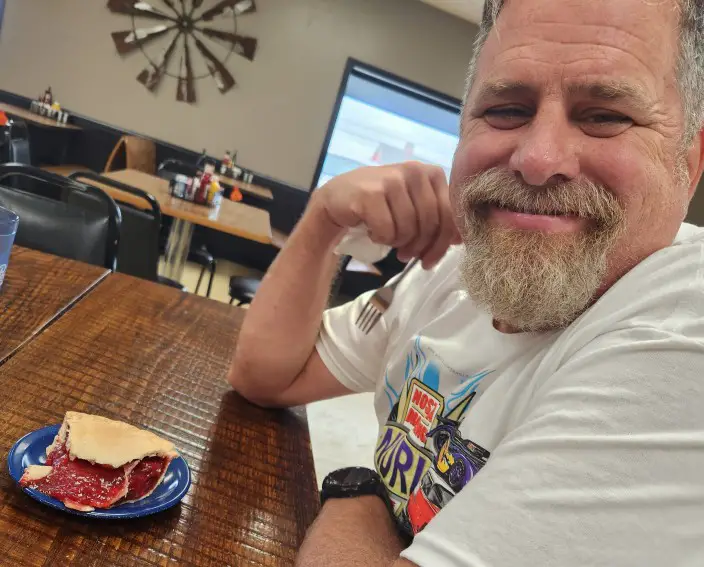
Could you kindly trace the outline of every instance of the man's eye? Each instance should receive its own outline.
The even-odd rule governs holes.
[[[496,107],[488,109],[484,112],[484,117],[488,124],[493,127],[499,129],[513,129],[518,128],[528,123],[532,116],[532,112],[525,108],[512,106],[505,106],[503,107]]]
[[[598,113],[600,114],[595,114],[585,117],[584,121],[591,124],[631,124],[633,123],[632,119],[631,119],[626,116],[618,114],[606,113]]]
[[[585,115],[580,118],[581,127],[585,134],[595,137],[614,137],[624,132],[634,125],[634,121],[630,118],[621,114],[609,112],[597,112]]]

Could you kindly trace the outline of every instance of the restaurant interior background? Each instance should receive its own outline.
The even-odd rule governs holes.
[[[74,115],[199,153],[206,147],[210,155],[220,158],[225,150],[237,150],[238,164],[266,180],[275,197],[270,214],[273,229],[277,224],[292,225],[308,199],[348,59],[354,59],[458,100],[462,96],[466,69],[477,27],[467,20],[417,0],[257,0],[255,13],[238,19],[238,33],[256,37],[259,43],[254,61],[232,56],[226,65],[238,82],[234,89],[222,96],[210,79],[197,82],[197,103],[185,104],[176,100],[176,80],[166,79],[153,94],[134,79],[146,65],[141,54],[117,55],[110,33],[129,28],[131,18],[110,13],[103,0],[9,0],[0,37],[0,91],[33,99],[50,84],[59,102]],[[311,434],[318,475],[338,465],[370,463],[377,424],[369,396],[350,397],[341,401],[309,407]],[[262,272],[276,254],[267,247],[233,237],[223,242],[232,260]],[[471,18],[476,18],[482,1],[471,1],[464,7]],[[226,263],[217,268],[229,276]],[[153,48],[157,51],[164,46],[156,40]],[[379,285],[381,281],[372,279],[368,285]],[[143,20],[149,27],[159,22]],[[69,149],[69,163],[76,158]]]
[[[220,158],[225,150],[237,150],[238,162],[272,190],[274,197],[270,212],[272,227],[287,231],[293,226],[316,182],[316,171],[348,59],[352,58],[457,100],[462,97],[467,63],[470,58],[482,4],[480,0],[256,0],[256,13],[238,19],[238,33],[258,38],[255,61],[233,56],[226,64],[238,83],[234,89],[222,96],[211,80],[198,81],[196,104],[185,104],[176,100],[176,80],[168,79],[152,94],[134,79],[146,65],[140,54],[117,55],[110,33],[129,28],[130,18],[111,13],[103,0],[8,0],[0,36],[0,91],[33,99],[50,85],[63,106],[73,113],[120,130],[132,132],[199,154],[205,147],[210,155]],[[370,396],[364,395],[309,406],[309,420],[318,476],[337,466],[370,464],[377,428]],[[214,239],[213,244],[227,258],[261,274],[276,254],[276,249],[234,237]],[[688,220],[700,224],[704,221],[704,191],[700,191],[693,203]],[[219,266],[223,279],[235,272],[226,264]],[[364,280],[370,287],[382,284],[378,278]]]
[[[109,12],[103,0],[25,0],[8,2],[0,43],[0,89],[34,98],[50,84],[64,106],[84,116],[196,151],[206,148],[218,157],[227,149],[237,149],[239,161],[248,168],[302,189],[309,189],[347,59],[352,57],[458,98],[462,96],[465,70],[476,28],[470,23],[415,0],[258,0],[256,13],[238,19],[238,32],[258,38],[257,54],[253,62],[233,56],[227,65],[239,84],[223,97],[209,80],[198,82],[198,103],[189,105],[175,101],[176,81],[165,81],[154,96],[134,79],[144,67],[145,59],[137,54],[119,57],[109,34],[130,27],[130,18]]]

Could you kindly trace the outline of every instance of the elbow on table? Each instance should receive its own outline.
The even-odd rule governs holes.
[[[235,361],[231,366],[227,377],[227,381],[237,393],[251,403],[260,407],[272,409],[284,407],[277,399],[277,397],[261,388],[255,387],[256,379],[242,367]]]

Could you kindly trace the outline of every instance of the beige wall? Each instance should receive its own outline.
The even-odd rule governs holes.
[[[0,89],[34,97],[50,83],[59,101],[68,108],[113,125],[133,130],[198,151],[205,147],[218,156],[227,148],[238,148],[240,162],[257,171],[305,188],[310,185],[346,59],[351,56],[459,98],[462,94],[464,73],[477,27],[414,0],[257,0],[258,12],[240,19],[239,32],[259,38],[259,49],[254,63],[235,56],[228,65],[240,85],[223,97],[208,78],[197,83],[198,104],[191,106],[175,101],[176,80],[167,78],[154,96],[134,79],[146,63],[140,54],[118,57],[109,33],[128,28],[131,19],[108,12],[105,0],[8,0],[0,42]]]

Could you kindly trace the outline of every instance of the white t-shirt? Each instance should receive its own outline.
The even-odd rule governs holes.
[[[426,272],[417,267],[402,281],[390,309],[368,336],[354,326],[369,293],[349,304],[326,312],[317,350],[330,371],[351,391],[375,391],[375,409],[381,426],[374,461],[389,490],[400,526],[418,535],[402,556],[423,567],[573,567],[699,567],[704,565],[704,231],[684,224],[674,244],[639,263],[567,329],[545,333],[503,334],[493,329],[491,316],[476,306],[460,285],[457,266],[461,249],[452,249],[435,269]]]

